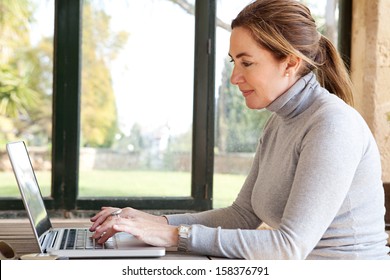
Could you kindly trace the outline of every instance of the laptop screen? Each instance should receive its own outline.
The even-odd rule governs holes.
[[[51,228],[51,223],[48,216],[34,171],[24,142],[15,142],[7,144],[7,150],[14,172],[23,200],[26,209],[30,218],[30,220],[36,230],[36,233],[38,238],[44,233]]]

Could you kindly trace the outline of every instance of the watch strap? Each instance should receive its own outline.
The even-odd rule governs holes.
[[[187,251],[189,239],[191,235],[191,226],[185,225],[180,225],[178,228],[179,241],[178,244],[178,251]]]

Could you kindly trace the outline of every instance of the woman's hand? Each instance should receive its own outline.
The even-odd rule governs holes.
[[[168,224],[168,222],[166,218],[162,216],[158,216],[150,214],[128,207],[124,208],[123,208],[120,214],[120,217],[130,218],[141,217],[147,220],[153,221],[157,223]],[[102,210],[89,220],[94,224],[90,227],[90,231],[95,231],[98,226],[105,222],[107,218],[111,217],[111,214],[116,211],[120,209],[121,208],[107,207],[101,207]]]
[[[95,231],[92,237],[97,239],[98,243],[104,243],[117,232],[126,232],[133,235],[137,238],[148,244],[156,246],[170,247],[177,246],[178,242],[178,238],[177,227],[169,225],[165,217],[152,215],[132,208],[124,208],[119,216],[111,215],[114,211],[119,210],[119,208],[103,207],[101,211],[90,219],[94,222],[90,229],[91,231]]]

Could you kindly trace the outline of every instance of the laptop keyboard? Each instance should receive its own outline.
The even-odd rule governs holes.
[[[91,236],[94,234],[87,229],[65,229],[60,245],[60,249],[71,250],[82,250],[89,249],[87,250],[102,249],[114,249],[114,243],[112,238],[108,239],[104,244],[100,244],[96,242],[96,240]]]

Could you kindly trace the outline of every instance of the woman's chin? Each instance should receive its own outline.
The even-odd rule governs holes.
[[[260,110],[265,108],[267,106],[263,106],[260,104],[255,104],[251,102],[248,102],[247,100],[246,105],[249,109],[256,110]]]

